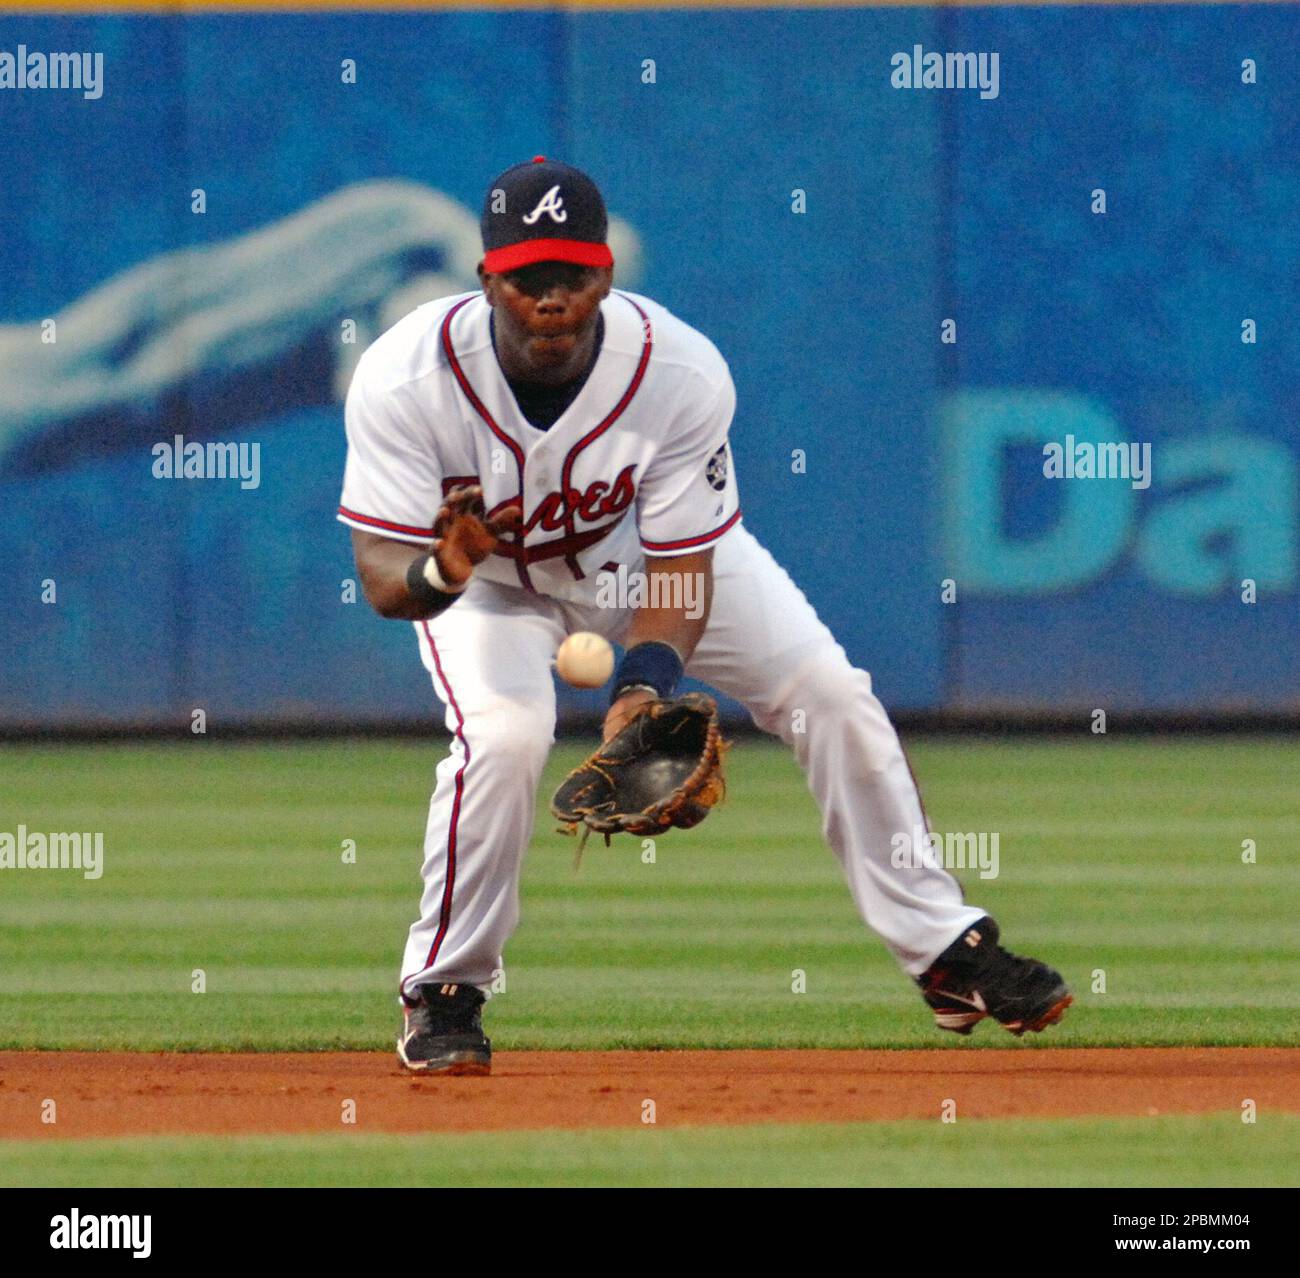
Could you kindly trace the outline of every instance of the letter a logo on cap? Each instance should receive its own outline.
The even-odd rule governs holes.
[[[536,223],[544,212],[549,214],[555,223],[563,223],[567,221],[568,213],[563,208],[563,199],[559,194],[560,188],[558,184],[549,189],[533,211],[522,218],[523,223],[530,226]]]

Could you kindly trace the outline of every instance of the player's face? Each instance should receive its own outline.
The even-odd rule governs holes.
[[[571,366],[587,359],[599,305],[610,289],[612,273],[608,268],[585,267],[561,262],[541,262],[503,275],[484,274],[482,280],[487,299],[495,308],[498,344],[507,346],[512,356],[537,373],[559,374],[582,371]]]

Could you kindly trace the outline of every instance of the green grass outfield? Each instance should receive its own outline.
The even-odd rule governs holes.
[[[517,1132],[427,1136],[334,1135],[313,1137],[148,1139],[116,1141],[0,1143],[0,1187],[230,1186],[772,1186],[1217,1186],[1294,1186],[1300,1183],[1293,1154],[1300,1141],[1300,1117],[1273,1114],[1250,1126],[1228,1114],[1147,1119],[1045,1120],[984,1120],[944,1125],[936,1121],[565,1132]]]
[[[384,1048],[393,1040],[396,962],[414,909],[427,792],[442,745],[396,742],[226,744],[201,737],[151,745],[0,748],[0,830],[103,831],[106,871],[96,882],[69,871],[0,870],[0,1045],[6,1048],[283,1049]],[[963,873],[969,897],[998,916],[1010,947],[1051,959],[1073,981],[1079,1001],[1062,1026],[1032,1045],[1293,1044],[1300,1042],[1300,786],[1300,742],[1290,738],[1129,740],[1081,734],[1076,741],[915,740],[910,749],[936,829],[998,832],[1001,874],[988,881]],[[573,873],[573,845],[542,815],[525,870],[522,926],[507,951],[507,990],[491,1005],[487,1025],[499,1048],[951,1046],[879,944],[859,923],[796,765],[781,749],[744,738],[730,756],[730,800],[697,830],[660,839],[655,864],[642,863],[637,841],[590,842],[580,874]],[[543,796],[580,752],[566,744],[552,757]],[[1014,1040],[985,1026],[969,1046],[1010,1046]],[[207,993],[190,993],[193,969],[206,972]],[[1256,841],[1258,863],[1242,864],[1244,839]],[[790,992],[794,971],[806,972],[807,993]],[[342,861],[344,840],[356,841],[356,864]],[[1105,971],[1106,993],[1092,992],[1096,970]]]

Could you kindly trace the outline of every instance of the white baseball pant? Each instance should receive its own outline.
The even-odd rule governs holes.
[[[984,911],[964,903],[961,886],[931,858],[910,858],[916,869],[891,865],[891,840],[898,831],[912,835],[926,820],[902,747],[866,672],[856,669],[790,577],[741,524],[715,548],[713,601],[706,632],[686,668],[688,674],[741,701],[760,728],[791,745],[822,814],[823,834],[838,859],[859,912],[910,976],[919,974]],[[631,620],[631,611],[576,605],[476,578],[459,601],[440,616],[417,625],[422,653],[454,736],[450,752],[439,766],[426,830],[420,919],[410,928],[401,971],[403,993],[426,981],[472,983],[487,991],[519,919],[519,882],[523,856],[532,834],[537,786],[554,737],[556,706],[551,664],[566,634],[590,630],[619,641]]]

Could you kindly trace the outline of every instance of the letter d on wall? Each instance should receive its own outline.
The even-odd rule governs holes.
[[[1094,443],[1120,440],[1115,420],[1095,403],[1067,393],[1006,390],[976,390],[955,393],[944,402],[941,419],[944,448],[946,565],[950,574],[975,593],[1032,595],[1076,587],[1098,577],[1123,553],[1134,517],[1136,494],[1126,481],[1041,479],[1037,482],[1058,486],[1061,513],[1051,528],[1031,540],[1008,538],[1003,513],[1005,451],[1008,446],[1064,443],[1067,435]]]

